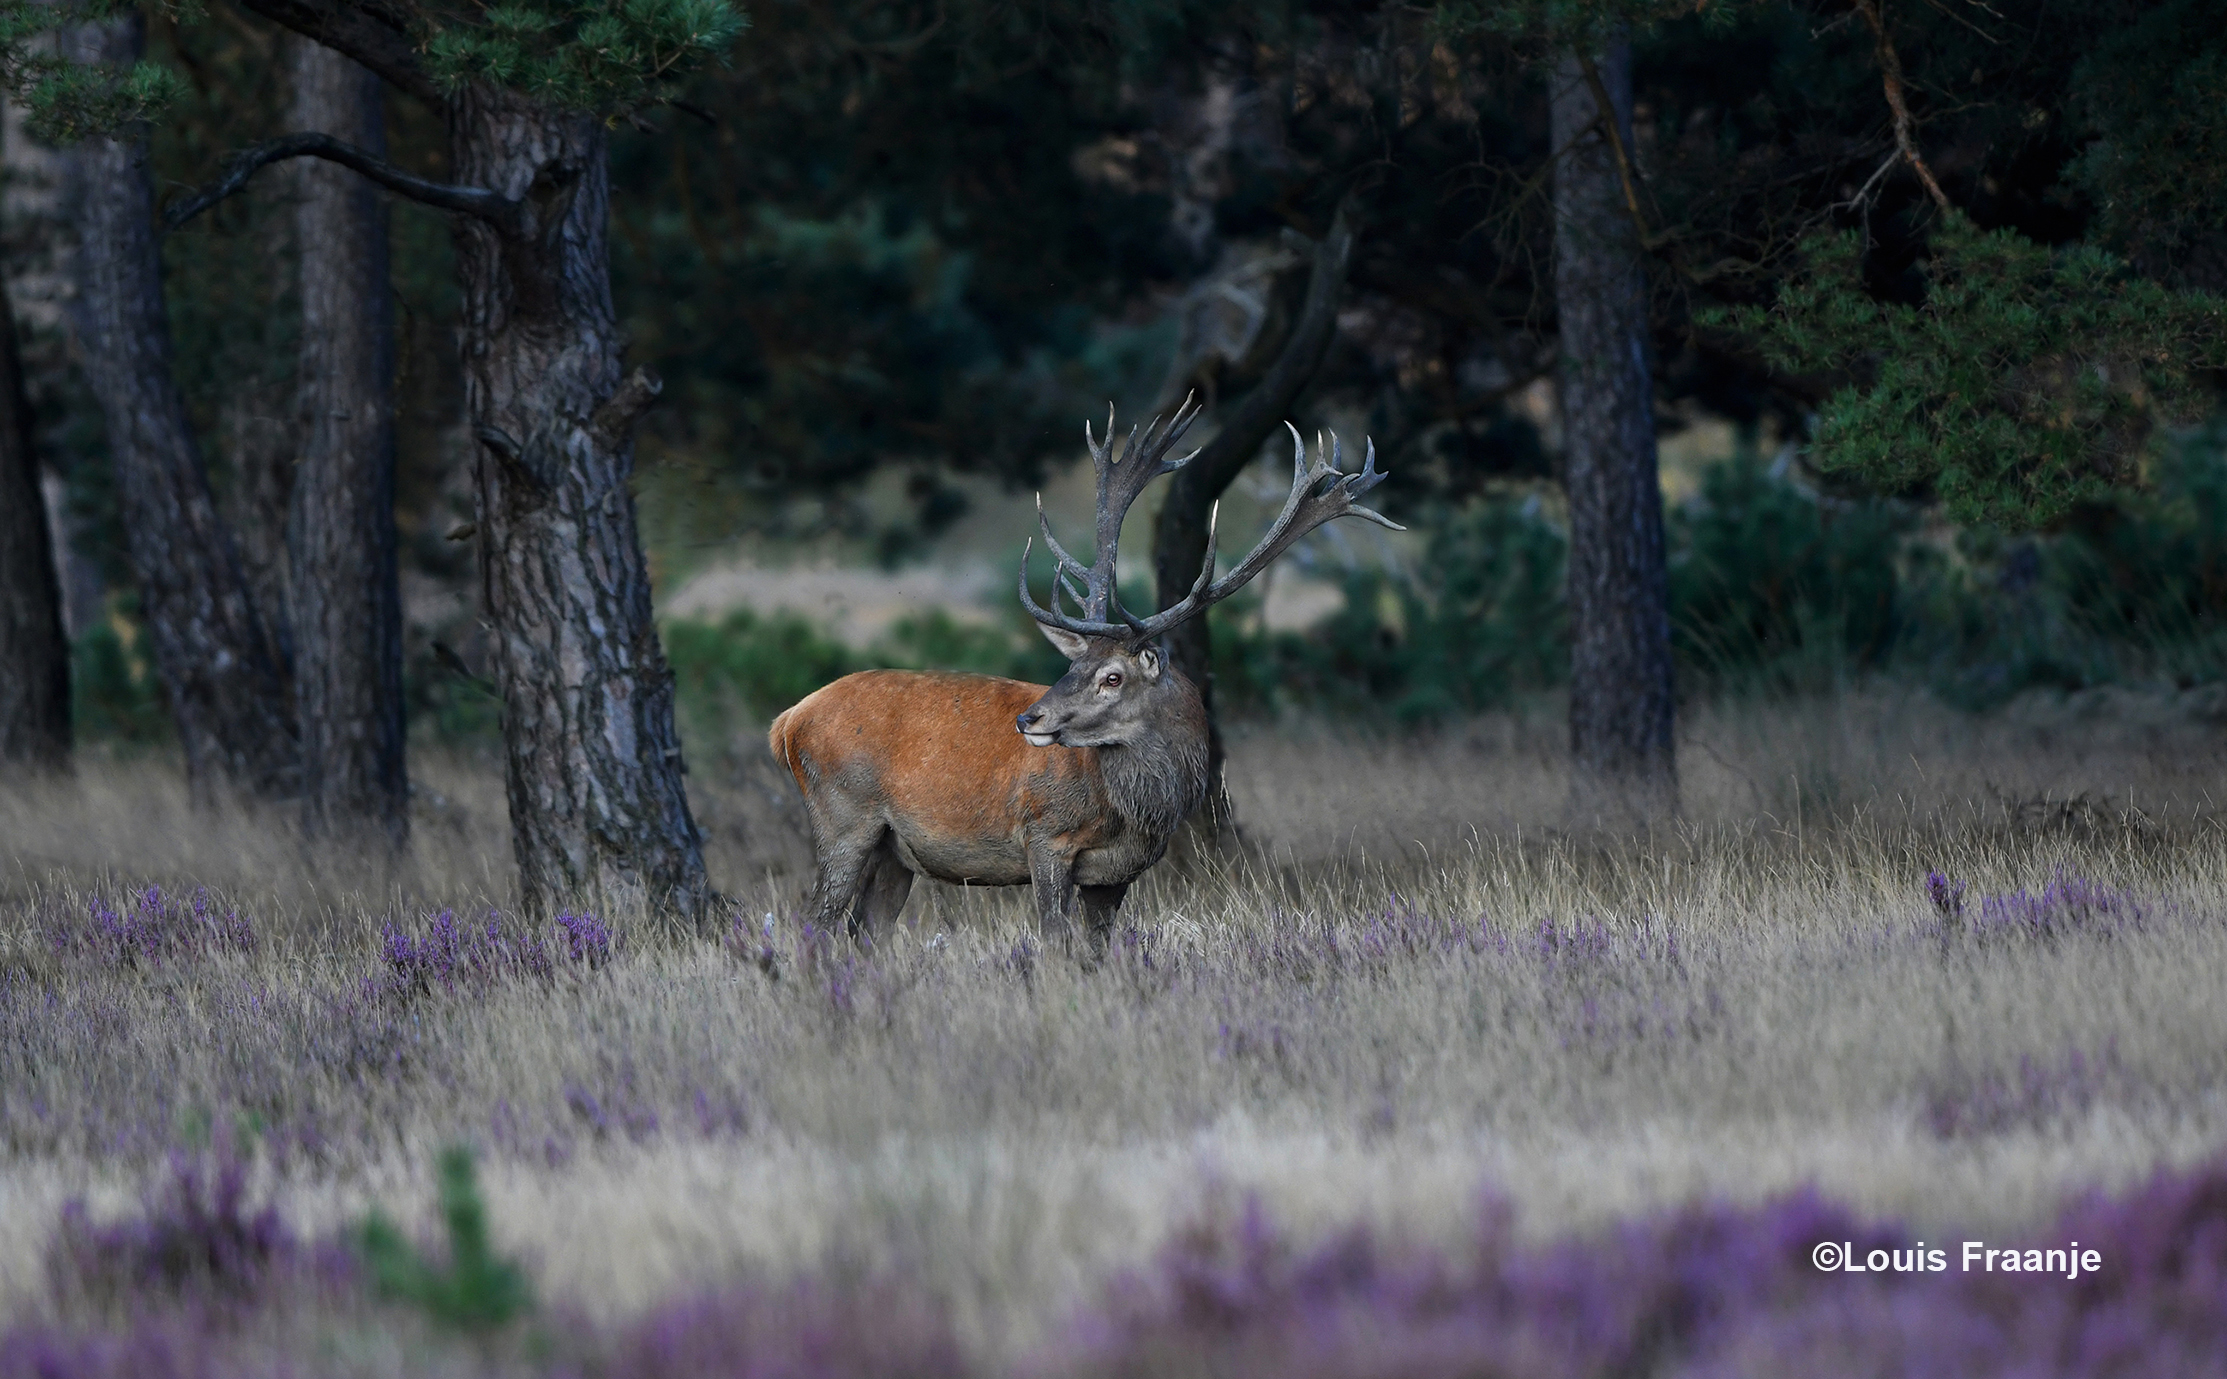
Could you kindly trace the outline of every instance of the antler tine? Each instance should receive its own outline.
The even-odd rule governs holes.
[[[1047,610],[1035,601],[1028,585],[1028,560],[1033,548],[1033,537],[1025,541],[1018,572],[1017,587],[1019,599],[1025,609],[1037,622],[1086,636],[1124,636],[1130,631],[1126,626],[1090,620],[1086,606],[1083,617],[1071,617],[1058,607],[1062,585],[1059,574],[1055,574],[1052,610]]]
[[[1215,550],[1211,521],[1206,559],[1193,588],[1178,602],[1147,619],[1134,620],[1134,635],[1140,639],[1157,637],[1233,594],[1300,538],[1328,522],[1344,515],[1358,516],[1396,531],[1404,528],[1372,510],[1356,506],[1352,500],[1382,482],[1385,476],[1375,471],[1373,441],[1369,442],[1363,471],[1347,475],[1337,468],[1343,452],[1334,435],[1326,448],[1318,438],[1316,462],[1310,466],[1301,434],[1287,422],[1294,441],[1294,475],[1291,491],[1280,513],[1256,547],[1226,577],[1212,580]]]
[[[1096,549],[1089,576],[1092,600],[1088,615],[1107,624],[1123,616],[1118,609],[1118,551],[1121,528],[1131,507],[1152,480],[1187,463],[1191,455],[1172,462],[1165,460],[1166,451],[1185,434],[1200,412],[1194,393],[1170,416],[1155,416],[1141,425],[1133,425],[1116,459],[1111,454],[1111,421],[1108,444],[1093,453],[1096,483],[1095,507]]]
[[[1095,470],[1102,470],[1105,465],[1111,462],[1111,448],[1114,438],[1114,405],[1109,401],[1108,429],[1103,443],[1093,434],[1089,419],[1085,420],[1086,443],[1092,456]]]
[[[1199,574],[1179,607],[1199,598],[1209,585],[1217,558],[1219,500],[1210,505],[1204,553]],[[1117,594],[1114,611],[1141,641],[1157,637],[1180,618],[1161,623],[1164,613],[1141,619],[1130,613],[1119,604]]]
[[[1380,485],[1387,476],[1376,470],[1373,440],[1367,442],[1363,470],[1344,481],[1348,494],[1356,498]],[[1351,513],[1392,530],[1406,530],[1402,526],[1387,519],[1382,514],[1369,509],[1353,507]]]
[[[1062,572],[1070,572],[1088,579],[1091,572],[1059,543],[1050,526],[1039,492],[1036,496],[1036,507],[1041,532],[1054,555]]]

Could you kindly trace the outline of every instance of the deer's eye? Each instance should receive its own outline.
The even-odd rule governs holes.
[[[1101,684],[1107,688],[1118,688],[1122,682],[1122,675],[1118,672],[1109,672],[1102,679]]]

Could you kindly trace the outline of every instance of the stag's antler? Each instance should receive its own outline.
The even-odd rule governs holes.
[[[1088,636],[1128,636],[1131,624],[1117,602],[1116,571],[1120,530],[1129,509],[1151,480],[1184,467],[1198,452],[1171,460],[1163,458],[1198,416],[1200,409],[1189,396],[1165,426],[1157,416],[1140,431],[1133,427],[1117,460],[1113,453],[1114,437],[1113,410],[1109,407],[1108,431],[1101,442],[1086,420],[1086,437],[1095,470],[1096,545],[1093,565],[1085,567],[1060,544],[1052,532],[1039,495],[1037,507],[1041,532],[1057,562],[1051,609],[1041,608],[1033,599],[1027,583],[1027,558],[1034,539],[1024,548],[1018,592],[1023,605],[1037,621]],[[1068,617],[1061,605],[1062,594],[1078,606],[1079,617]]]
[[[1098,481],[1098,563],[1085,569],[1057,543],[1038,503],[1040,524],[1058,563],[1051,611],[1037,606],[1027,586],[1025,546],[1020,581],[1020,601],[1039,622],[1086,636],[1119,638],[1134,645],[1155,639],[1233,594],[1305,534],[1341,516],[1355,515],[1393,530],[1405,529],[1378,513],[1354,502],[1387,477],[1374,469],[1373,441],[1368,443],[1362,471],[1350,475],[1341,471],[1342,447],[1333,434],[1326,459],[1319,436],[1316,462],[1310,467],[1299,432],[1287,422],[1295,445],[1293,486],[1284,507],[1260,542],[1228,575],[1214,581],[1218,503],[1210,513],[1206,554],[1197,579],[1182,600],[1146,618],[1135,618],[1120,606],[1115,581],[1115,556],[1120,526],[1130,504],[1150,479],[1179,468],[1191,458],[1153,464],[1196,415],[1188,400],[1167,432],[1151,450],[1158,422],[1146,430],[1146,463],[1131,466],[1128,461],[1138,448],[1134,431],[1119,468],[1110,460],[1111,422],[1106,446],[1091,442]],[[1058,605],[1063,590],[1081,607],[1082,617],[1070,619]],[[1072,576],[1082,576],[1085,586],[1076,589]],[[1109,508],[1109,494],[1119,501]]]

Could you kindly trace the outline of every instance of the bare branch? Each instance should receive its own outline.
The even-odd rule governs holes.
[[[1892,114],[1896,140],[1903,157],[1917,174],[1939,209],[1947,213],[1952,205],[1917,149],[1914,140],[1914,124],[1906,103],[1901,64],[1886,27],[1881,0],[1854,0],[1855,8],[1874,33],[1876,58],[1881,71],[1884,93]]]
[[[518,229],[523,219],[523,204],[489,190],[436,183],[413,176],[361,148],[321,133],[298,133],[257,145],[236,154],[219,180],[173,205],[164,215],[163,231],[166,235],[242,188],[256,171],[271,163],[299,156],[319,157],[345,166],[387,189],[436,209],[475,216],[510,234]]]
[[[675,97],[667,96],[662,98],[662,103],[711,127],[716,128],[720,127],[720,121],[717,115],[700,105]]]
[[[1659,245],[1659,240],[1650,232],[1638,200],[1632,164],[1622,134],[1619,117],[1593,58],[1581,50],[1577,57],[1594,100],[1598,123],[1610,146],[1629,215],[1639,236],[1642,249],[1650,252]]]
[[[657,374],[645,367],[638,367],[591,416],[588,429],[591,438],[601,450],[611,450],[623,442],[637,419],[646,412],[661,392],[663,385]]]

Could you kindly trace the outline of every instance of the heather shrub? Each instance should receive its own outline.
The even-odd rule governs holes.
[[[891,1279],[859,1280],[803,1279],[783,1286],[738,1285],[685,1298],[658,1307],[620,1331],[609,1345],[606,1372],[615,1379],[893,1379],[954,1379],[980,1371],[967,1362],[944,1309],[919,1288]]]
[[[459,923],[452,909],[444,909],[429,918],[421,932],[413,933],[388,920],[382,922],[379,975],[367,981],[371,992],[396,999],[439,992],[483,989],[501,982],[529,979],[548,982],[561,972],[599,970],[610,963],[621,944],[606,924],[591,913],[562,912],[552,921],[552,936],[526,928],[507,929],[499,912],[490,911],[482,923]]]
[[[2094,1058],[2076,1047],[2055,1058],[2021,1055],[2014,1070],[1987,1070],[1942,1080],[1927,1091],[1922,1117],[1924,1126],[1940,1139],[1965,1139],[2018,1131],[2042,1131],[2074,1124],[2100,1101],[2116,1096],[2123,1100],[2134,1078],[2109,1046]]]
[[[130,893],[118,907],[96,895],[87,901],[83,922],[60,920],[49,925],[50,940],[59,952],[118,967],[153,966],[223,953],[245,953],[256,947],[252,924],[234,908],[219,909],[204,889],[198,887],[184,903],[151,885]]]
[[[159,1317],[138,1317],[116,1332],[90,1334],[55,1325],[27,1325],[0,1332],[0,1379],[242,1379],[270,1372],[266,1368],[244,1363],[236,1351],[211,1333],[200,1319],[169,1314]]]
[[[2063,1213],[2052,1231],[2014,1242],[2022,1247],[2097,1249],[2103,1267],[2077,1279],[1962,1270],[1959,1240],[1918,1241],[1896,1226],[1867,1225],[1808,1191],[1749,1208],[1698,1207],[1631,1222],[1600,1234],[1530,1246],[1516,1240],[1505,1205],[1487,1204],[1466,1253],[1454,1258],[1400,1247],[1361,1230],[1303,1249],[1281,1236],[1255,1203],[1202,1220],[1180,1236],[1152,1267],[1126,1276],[1031,1367],[1037,1375],[1330,1379],[1462,1379],[1466,1376],[1757,1375],[1830,1372],[1977,1379],[1987,1376],[2211,1375],[2227,1346],[2227,1163],[2186,1173],[2162,1173],[2131,1195],[2086,1199]],[[1889,1272],[1821,1272],[1810,1254],[1819,1241],[1846,1242],[1857,1260],[1884,1249]],[[1919,1245],[1945,1252],[1945,1271],[1909,1271]]]
[[[59,1292],[135,1308],[145,1297],[161,1295],[240,1302],[260,1298],[279,1274],[304,1262],[308,1254],[272,1204],[252,1204],[248,1190],[250,1165],[224,1137],[210,1156],[175,1154],[138,1216],[107,1224],[93,1222],[82,1199],[67,1203],[49,1249],[49,1269]]]
[[[2147,917],[2147,908],[2135,894],[2070,873],[2059,866],[2046,886],[1968,896],[1968,885],[1937,872],[1928,873],[1926,893],[1936,913],[1935,932],[1944,938],[1976,942],[2057,941],[2076,935],[2108,939],[2137,929]]]

